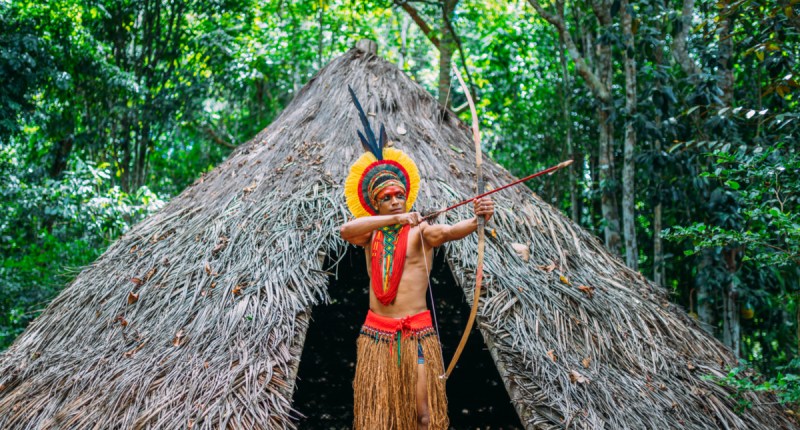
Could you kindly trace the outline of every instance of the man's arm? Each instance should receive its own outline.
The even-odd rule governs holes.
[[[478,226],[477,217],[484,216],[487,222],[494,213],[494,203],[490,198],[486,197],[481,199],[475,199],[474,206],[475,217],[452,225],[441,225],[437,224],[433,225],[423,224],[422,229],[423,238],[428,246],[437,247],[447,242],[461,239],[476,231]]]
[[[373,231],[386,226],[398,224],[405,225],[405,224],[418,225],[422,220],[421,214],[415,212],[410,213],[406,213],[390,215],[381,215],[359,218],[348,222],[341,226],[340,230],[340,234],[343,239],[348,242],[358,246],[368,246]]]
[[[437,247],[447,242],[462,239],[477,230],[477,217],[469,219],[453,225],[443,225],[437,224],[431,225],[423,224],[422,234],[426,244],[432,247]]]

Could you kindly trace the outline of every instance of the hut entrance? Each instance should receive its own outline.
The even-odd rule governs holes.
[[[356,352],[355,341],[368,308],[368,279],[363,248],[350,247],[338,267],[338,279],[331,275],[329,285],[331,304],[315,307],[312,312],[312,320],[308,329],[299,367],[293,403],[294,408],[306,417],[299,419],[299,428],[350,428],[353,417],[352,413],[353,395],[352,383],[355,370]],[[456,369],[447,384],[450,422],[453,428],[522,429],[521,424],[480,333],[472,333]],[[470,310],[444,258],[444,251],[436,252],[432,274],[432,282],[441,337],[444,342],[445,365],[451,358],[466,322]]]

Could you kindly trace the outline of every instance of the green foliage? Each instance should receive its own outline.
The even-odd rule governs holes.
[[[743,324],[743,343],[744,357],[768,375],[774,375],[778,366],[786,364],[796,353],[797,320],[787,320],[787,315],[797,315],[797,283],[800,278],[800,199],[800,154],[794,145],[780,139],[792,139],[791,129],[785,128],[788,133],[779,138],[774,146],[749,150],[745,146],[734,150],[719,149],[708,155],[709,169],[698,176],[717,186],[710,200],[722,202],[726,210],[711,214],[706,221],[666,229],[666,238],[686,245],[683,252],[687,256],[701,256],[704,251],[717,254],[724,249],[739,249],[742,255],[740,270],[734,275],[740,288],[739,295],[742,307],[756,316]],[[704,280],[719,290],[731,274],[718,267],[715,274],[709,266]]]
[[[60,179],[37,178],[20,162],[23,158],[10,147],[4,145],[0,154],[0,180],[4,185],[0,191],[0,203],[4,209],[0,214],[0,283],[3,287],[0,291],[0,349],[4,349],[82,267],[94,261],[110,243],[137,221],[162,206],[164,201],[144,186],[131,195],[111,183],[112,173],[108,163],[98,166],[91,162],[76,161],[73,170],[67,171]]]
[[[795,360],[788,365],[777,368],[778,372],[775,376],[765,380],[757,371],[747,366],[741,366],[733,368],[723,377],[707,377],[721,385],[736,388],[733,397],[737,402],[738,408],[742,410],[760,406],[744,396],[751,392],[767,392],[775,395],[779,403],[796,412],[800,410],[800,372],[799,363]]]
[[[33,91],[47,79],[54,77],[55,71],[50,64],[50,59],[44,41],[36,36],[34,23],[26,20],[12,19],[5,9],[5,5],[0,3],[0,28],[5,29],[0,35],[0,74],[3,78],[4,83],[0,87],[0,140],[9,135],[17,132],[20,127],[16,117],[33,111],[35,104],[27,94]]]
[[[742,247],[746,250],[744,260],[759,265],[783,267],[800,264],[800,196],[800,155],[795,148],[780,146],[764,150],[759,147],[751,153],[740,151],[731,153],[720,150],[714,151],[713,171],[705,172],[699,176],[717,181],[737,200],[743,227],[735,229],[717,225],[710,225],[700,222],[687,227],[674,227],[669,234],[670,238],[678,240],[688,238],[693,241],[693,248],[685,251],[685,255],[692,255],[702,248],[729,247]]]

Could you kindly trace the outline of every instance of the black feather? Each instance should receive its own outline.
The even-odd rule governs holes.
[[[388,140],[388,138],[383,124],[381,124],[379,136],[379,144],[378,146],[380,151],[382,152]]]
[[[377,160],[382,160],[382,148],[379,146],[371,127],[368,121],[367,117],[352,88],[348,84],[348,89],[352,99],[358,111],[360,119],[364,128],[366,139],[359,131],[359,136],[364,146],[374,154]]]
[[[362,131],[357,131],[357,133],[359,137],[362,144],[364,150],[368,152],[373,152],[370,147],[369,144],[364,136],[361,132]]]

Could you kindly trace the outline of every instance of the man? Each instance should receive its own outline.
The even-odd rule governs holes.
[[[382,126],[379,143],[375,141],[372,131],[351,88],[351,94],[361,116],[365,133],[358,133],[367,151],[351,168],[345,187],[348,206],[357,218],[341,226],[341,237],[350,243],[367,248],[366,261],[371,280],[370,309],[357,341],[358,359],[354,384],[354,429],[359,430],[390,429],[445,429],[449,427],[444,381],[440,376],[444,373],[441,351],[426,303],[426,292],[434,248],[450,241],[464,238],[477,229],[477,217],[484,216],[487,221],[494,213],[494,204],[490,198],[474,200],[475,217],[452,225],[432,225],[424,221],[419,213],[410,211],[418,192],[419,174],[412,160],[399,150],[384,147],[386,136]]]

